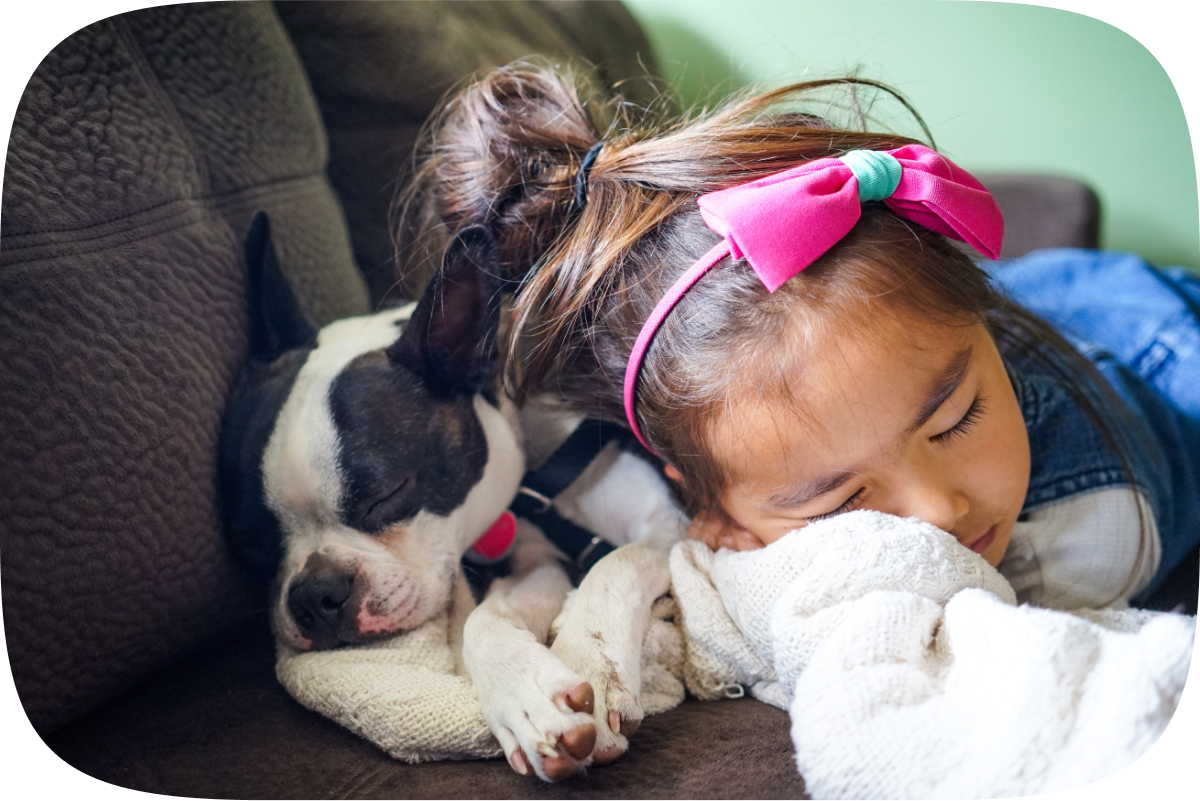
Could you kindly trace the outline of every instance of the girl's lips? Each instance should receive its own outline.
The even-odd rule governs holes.
[[[996,529],[994,525],[981,537],[972,543],[969,547],[972,551],[982,555],[991,545],[995,541],[996,535]]]

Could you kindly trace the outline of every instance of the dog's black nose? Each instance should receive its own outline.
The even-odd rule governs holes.
[[[292,582],[288,592],[288,608],[303,635],[311,639],[317,648],[328,647],[339,639],[337,633],[344,616],[346,603],[351,593],[352,576],[339,572],[322,572],[313,574],[297,576]]]

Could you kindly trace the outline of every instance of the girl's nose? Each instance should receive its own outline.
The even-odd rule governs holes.
[[[906,490],[902,504],[905,508],[901,516],[914,516],[952,534],[956,534],[955,529],[958,523],[969,511],[970,503],[966,494],[962,492],[950,476],[941,475],[935,471],[927,471],[914,475]]]
[[[943,493],[925,492],[913,502],[914,509],[910,514],[956,536],[955,528],[970,508],[966,496],[954,490],[949,490]]]

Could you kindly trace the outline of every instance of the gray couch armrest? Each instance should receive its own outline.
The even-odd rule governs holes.
[[[1100,219],[1099,200],[1091,188],[1077,180],[1049,175],[982,173],[977,177],[993,194],[1005,217],[1005,235],[1001,258],[1013,258],[1037,249],[1057,247],[1097,248]]]

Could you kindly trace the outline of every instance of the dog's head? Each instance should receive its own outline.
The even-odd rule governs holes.
[[[503,512],[516,492],[524,464],[515,409],[495,392],[500,295],[494,241],[484,228],[467,229],[452,241],[439,272],[417,304],[335,322],[317,332],[304,316],[278,263],[265,215],[256,216],[247,244],[253,322],[250,364],[228,407],[221,434],[221,478],[230,543],[239,555],[276,573],[272,621],[278,636],[302,649],[325,649],[382,638],[420,625],[448,605],[462,555]]]

